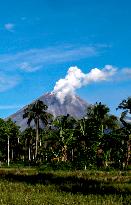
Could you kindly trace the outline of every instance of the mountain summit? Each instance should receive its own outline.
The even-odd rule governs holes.
[[[54,93],[46,93],[46,94],[42,96],[37,99],[38,101],[38,99],[44,102],[48,107],[48,108],[47,112],[51,113],[55,117],[59,116],[60,115],[65,115],[69,114],[74,117],[76,118],[80,118],[84,116],[86,111],[86,109],[89,104],[87,103],[79,97],[75,95],[76,96],[70,97],[72,96],[67,96],[62,104],[59,99],[58,99]],[[20,126],[21,130],[24,130],[27,126],[27,119],[23,119],[24,109],[28,106],[26,106],[24,107],[9,117],[10,118],[19,126]]]

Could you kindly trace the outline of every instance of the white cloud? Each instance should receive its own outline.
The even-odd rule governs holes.
[[[3,92],[7,90],[16,86],[19,82],[18,76],[17,78],[11,76],[9,76],[14,74],[21,75],[21,71],[26,72],[34,72],[45,67],[46,66],[61,63],[70,62],[68,61],[78,60],[83,58],[87,58],[98,54],[97,48],[90,46],[83,46],[79,47],[73,46],[69,46],[65,45],[67,46],[59,46],[51,47],[40,49],[33,49],[26,51],[20,52],[13,54],[6,54],[0,55],[0,60],[1,70],[2,74],[0,76],[0,92]],[[10,25],[6,25],[7,30],[8,29],[12,29],[14,27],[9,24]],[[3,74],[6,73],[6,75]]]
[[[127,75],[131,75],[131,68],[124,68],[123,67],[122,72]]]
[[[65,98],[69,96],[73,98],[75,97],[75,92],[77,89],[82,87],[91,83],[103,81],[109,80],[109,78],[116,74],[117,68],[114,67],[110,65],[106,65],[103,69],[97,69],[99,68],[90,69],[92,70],[88,73],[83,73],[77,66],[69,68],[67,74],[64,79],[59,79],[61,80],[57,81],[53,91],[56,95],[62,104],[65,100]]]
[[[21,70],[28,72],[34,72],[40,69],[42,67],[40,66],[33,66],[27,62],[24,62],[20,64],[19,67]]]
[[[97,68],[92,69],[88,74],[86,74],[85,80],[85,84],[92,82],[97,82],[106,80],[110,79],[108,78],[112,76],[116,73],[117,68],[112,66],[113,65],[104,65],[106,66],[102,69],[101,70]]]
[[[8,76],[0,73],[0,92],[3,92],[12,88],[16,86],[19,82],[20,81],[18,77]]]
[[[131,78],[131,68],[129,68],[125,67],[127,68],[122,68],[120,69],[119,67],[117,74],[114,79],[114,81],[119,81],[117,82],[125,81],[129,81]]]
[[[14,26],[16,26],[12,23],[6,23],[4,26],[5,29],[9,31],[13,31],[14,30]]]
[[[95,56],[99,53],[98,52],[97,48],[90,46],[83,46],[79,47],[71,46],[55,46],[57,47],[52,47],[40,49],[33,49],[26,51],[20,52],[15,54],[1,55],[0,56],[0,63],[2,68],[3,66],[3,70],[8,69],[23,70],[27,72],[33,72],[40,69],[45,66],[50,65],[67,62],[74,61]]]

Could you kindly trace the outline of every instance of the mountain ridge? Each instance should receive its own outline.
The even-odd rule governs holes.
[[[47,93],[41,96],[35,100],[30,103],[30,104],[35,102],[35,101],[40,100],[44,102],[48,107],[47,112],[51,113],[55,117],[59,116],[60,115],[65,115],[69,114],[75,118],[79,119],[83,117],[85,115],[87,107],[89,106],[89,104],[78,96],[76,95],[72,97],[73,96],[66,96],[66,97],[63,103],[60,103],[60,102],[56,95],[52,92],[53,93]],[[24,110],[29,104],[27,105],[26,105],[15,113],[9,116],[8,118],[11,118],[13,122],[14,122],[20,127],[21,131],[25,130],[27,127],[27,119],[23,119]],[[31,126],[33,126],[33,123],[31,123]]]

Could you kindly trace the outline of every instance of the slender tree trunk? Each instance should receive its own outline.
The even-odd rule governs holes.
[[[20,159],[20,152],[18,148],[17,154],[18,159]],[[20,144],[19,140],[19,136],[18,139],[18,146],[19,148],[19,142]]]
[[[29,144],[29,161],[31,161],[31,149]]]
[[[71,153],[72,157],[72,162],[74,159],[74,150],[72,149]]]
[[[41,138],[40,140],[40,148],[42,144],[41,142]]]
[[[9,154],[10,150],[9,149],[9,135],[8,138],[8,157],[7,162],[8,160],[8,167],[10,162]]]
[[[25,158],[24,154],[22,157],[24,163]]]
[[[104,127],[102,123],[101,131],[102,137],[104,133]]]
[[[131,148],[130,142],[131,143],[129,139],[127,142],[127,157],[126,166],[128,166],[130,158]]]
[[[39,118],[37,118],[36,123],[36,144],[35,157],[36,159],[38,152],[38,148],[39,134]]]
[[[67,145],[64,145],[62,149],[62,161],[66,162],[67,160]]]
[[[12,150],[12,162],[14,157],[13,149]]]

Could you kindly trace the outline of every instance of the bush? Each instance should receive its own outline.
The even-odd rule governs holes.
[[[48,170],[46,171],[55,170],[64,170],[64,171],[68,170],[72,170],[73,168],[73,167],[71,162],[65,162],[62,161],[58,162],[51,162],[49,163],[45,162],[41,165],[39,167],[40,170]]]

